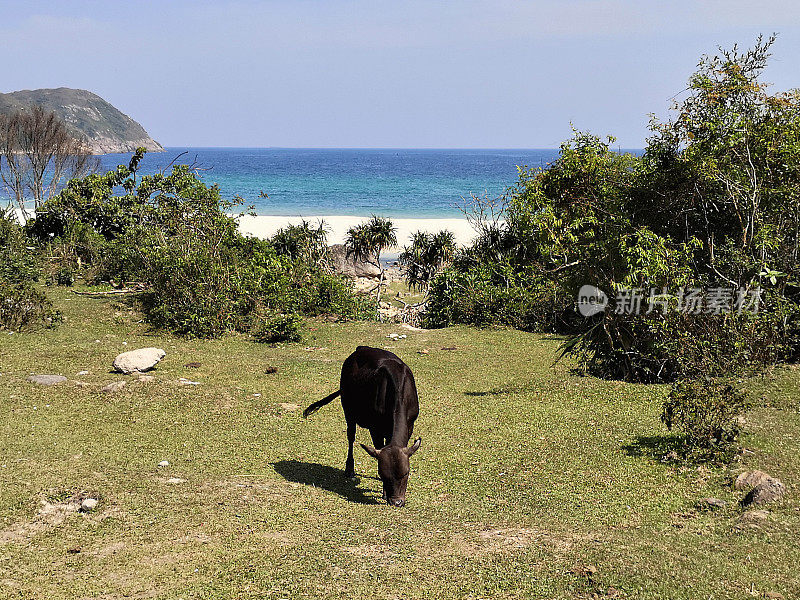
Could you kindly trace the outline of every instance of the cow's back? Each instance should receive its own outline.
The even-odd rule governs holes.
[[[407,365],[396,355],[386,350],[360,345],[343,363],[340,382],[341,400],[347,421],[355,420],[359,426],[367,428],[377,427],[392,431],[396,402],[401,401],[402,390],[395,390],[395,384],[414,386],[413,375]],[[413,387],[413,406],[409,406],[413,415],[411,421],[419,414],[415,387]],[[379,393],[387,390],[390,393]]]

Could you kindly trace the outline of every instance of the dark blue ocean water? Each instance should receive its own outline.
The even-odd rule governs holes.
[[[462,215],[455,206],[471,194],[497,196],[517,181],[517,166],[543,167],[557,157],[557,150],[452,150],[208,148],[168,148],[166,152],[146,154],[140,172],[147,174],[161,170],[182,153],[177,162],[198,165],[204,182],[218,184],[224,199],[239,195],[261,215],[342,215],[367,216],[374,214],[396,217],[457,217]],[[114,154],[101,157],[104,170],[128,162],[130,155]],[[269,198],[259,197],[262,190]]]

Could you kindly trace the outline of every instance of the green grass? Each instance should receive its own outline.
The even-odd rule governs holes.
[[[632,598],[751,598],[778,591],[789,599],[800,596],[799,550],[800,508],[794,489],[800,477],[800,370],[782,369],[755,385],[766,401],[748,416],[743,463],[730,468],[678,467],[658,460],[672,440],[657,418],[666,388],[597,380],[572,374],[568,363],[551,364],[559,339],[514,331],[459,328],[411,333],[391,324],[309,322],[307,342],[268,348],[238,336],[207,342],[150,333],[138,315],[117,301],[92,299],[58,289],[50,293],[66,318],[60,329],[34,334],[0,335],[0,598],[471,598],[589,598],[593,595]],[[415,429],[424,443],[413,459],[407,508],[397,510],[381,504],[375,462],[364,453],[357,454],[358,483],[342,480],[346,446],[342,410],[336,402],[304,421],[298,409],[336,389],[342,360],[360,343],[393,349],[413,368],[421,395],[421,413]],[[790,489],[785,501],[769,506],[766,521],[743,520],[729,481],[733,472],[755,466],[781,478]],[[148,384],[109,372],[116,353],[143,346],[161,346],[168,353]],[[39,514],[42,500],[59,503],[82,490],[102,499],[96,512],[56,518]],[[24,380],[31,373],[61,373],[71,381],[54,387],[38,387]],[[696,502],[707,495],[729,500],[728,507],[717,512],[695,511]],[[129,382],[119,393],[102,394],[99,387],[122,378]],[[406,332],[409,338],[395,342],[385,337],[390,332]],[[177,384],[181,377],[201,382],[197,387]],[[171,476],[187,480],[183,484],[166,483]]]

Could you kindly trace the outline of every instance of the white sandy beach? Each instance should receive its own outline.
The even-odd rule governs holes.
[[[243,234],[263,238],[272,236],[281,228],[291,224],[300,224],[303,219],[314,224],[323,219],[329,229],[328,244],[343,244],[348,228],[368,220],[366,217],[348,216],[258,216],[244,216],[240,218],[240,229]],[[435,233],[445,229],[451,231],[454,235],[458,245],[467,245],[474,239],[475,233],[465,218],[391,218],[397,229],[398,246],[401,247],[408,244],[413,233],[420,231]]]
[[[299,224],[304,220],[314,223],[323,220],[328,228],[328,244],[343,244],[348,228],[368,220],[368,217],[346,216],[269,216],[263,215],[251,216],[245,215],[239,218],[239,229],[243,234],[261,238],[271,237],[281,228],[291,224]],[[464,246],[470,244],[476,235],[466,218],[391,218],[397,228],[398,250],[410,243],[411,235],[418,231],[437,233],[442,230],[449,230],[454,234],[457,244]],[[19,209],[13,209],[20,223],[24,223],[25,219]]]

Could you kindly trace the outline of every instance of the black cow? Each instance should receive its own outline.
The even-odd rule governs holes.
[[[396,355],[385,350],[360,345],[343,363],[339,390],[323,399],[312,404],[304,411],[303,416],[307,417],[340,395],[346,421],[349,447],[344,475],[351,478],[355,476],[353,450],[357,425],[369,429],[375,448],[361,444],[364,450],[378,460],[378,472],[383,483],[384,497],[389,504],[396,506],[404,506],[410,468],[409,459],[420,447],[422,438],[417,438],[412,446],[406,447],[413,431],[413,424],[419,413],[418,396],[413,375],[409,367]]]

